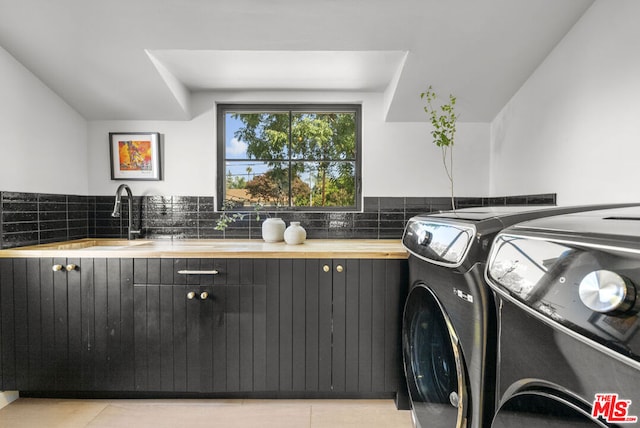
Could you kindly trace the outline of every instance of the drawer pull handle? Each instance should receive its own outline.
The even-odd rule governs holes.
[[[180,270],[179,269],[178,274],[189,275],[216,275],[220,272],[217,270]]]

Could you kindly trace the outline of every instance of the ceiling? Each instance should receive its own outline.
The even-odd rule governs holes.
[[[190,102],[192,95],[201,91],[315,91],[384,93],[386,121],[398,122],[426,120],[419,95],[429,84],[444,97],[451,93],[457,96],[461,122],[490,122],[595,0],[190,0],[0,0],[0,45],[88,120],[190,120]]]

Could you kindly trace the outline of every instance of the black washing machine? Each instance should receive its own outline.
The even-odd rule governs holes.
[[[496,325],[495,303],[484,277],[485,264],[491,244],[496,234],[506,227],[519,222],[558,214],[602,208],[602,206],[564,207],[501,206],[465,209],[417,216],[408,221],[402,242],[409,253],[410,290],[404,308],[402,341],[404,365],[414,425],[418,427],[448,428],[453,427],[489,427],[495,409],[494,384],[495,371]]]
[[[486,278],[496,297],[498,323],[497,410],[491,427],[617,427],[640,426],[640,211],[640,207],[626,208],[578,213],[530,221],[507,228],[497,235],[487,264]]]

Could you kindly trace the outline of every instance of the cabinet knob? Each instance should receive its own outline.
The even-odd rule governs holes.
[[[336,267],[336,271],[339,273],[343,272],[344,269],[342,265],[337,265]]]
[[[200,294],[200,299],[202,300],[206,300],[208,298],[209,294],[208,292],[204,291]]]
[[[63,266],[59,264],[55,264],[57,265],[53,265],[52,270],[55,272],[61,271],[63,270]]]
[[[195,292],[191,291],[192,292],[188,292],[186,298],[187,296],[187,299],[191,300],[195,298],[196,294]]]
[[[66,269],[68,272],[73,271],[78,269],[78,266],[74,264],[68,264],[66,267]]]
[[[323,267],[323,271],[325,272],[329,272],[331,269],[329,265],[324,265]]]

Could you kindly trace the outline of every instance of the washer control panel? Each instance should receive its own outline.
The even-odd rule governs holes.
[[[609,246],[590,246],[584,243],[576,243],[505,233],[499,233],[492,247],[487,265],[486,275],[489,285],[503,298],[520,305],[534,315],[550,322],[561,325],[579,337],[595,341],[611,350],[640,362],[640,300],[636,283],[640,285],[640,252]]]
[[[636,287],[629,279],[612,271],[604,269],[600,269],[591,272],[584,277],[580,283],[578,289],[580,298],[583,304],[593,311],[603,313],[625,313],[632,309],[636,303]]]
[[[475,227],[443,222],[439,222],[435,219],[413,218],[408,223],[402,239],[403,244],[410,253],[429,262],[441,265],[454,267],[461,264],[471,245],[475,234]]]

